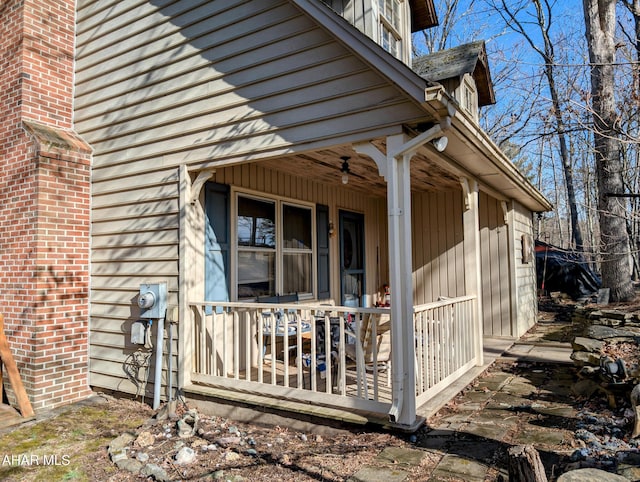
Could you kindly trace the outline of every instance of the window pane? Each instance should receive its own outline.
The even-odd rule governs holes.
[[[254,199],[238,197],[238,215],[237,228],[238,246],[245,246],[275,248],[275,204],[271,202],[262,201]]]
[[[283,247],[293,249],[312,249],[312,232],[311,209],[298,207],[284,204],[283,207]]]
[[[240,251],[238,254],[238,299],[255,297],[265,295],[275,295],[275,252],[260,252]]]
[[[300,254],[283,254],[283,294],[304,293],[312,293],[312,253],[302,253]]]

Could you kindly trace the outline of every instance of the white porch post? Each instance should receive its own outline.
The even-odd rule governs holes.
[[[465,287],[466,295],[475,295],[476,299],[474,340],[473,340],[476,356],[476,365],[483,365],[483,330],[482,307],[481,254],[480,249],[478,185],[477,181],[461,177],[464,199],[463,226],[464,237],[463,246],[464,253]]]
[[[403,425],[412,426],[416,421],[415,376],[415,358],[413,310],[412,254],[410,162],[413,152],[408,152],[395,157],[387,156],[387,205],[389,221],[389,263],[391,294],[392,354],[393,399],[390,414],[391,421]],[[404,136],[399,135],[387,138],[387,153],[400,152],[405,141]]]
[[[391,294],[391,335],[392,405],[389,412],[390,422],[409,427],[415,426],[417,422],[416,406],[415,351],[415,340],[413,312],[412,243],[410,161],[413,156],[423,145],[442,134],[443,130],[451,125],[451,117],[444,117],[435,125],[426,131],[411,139],[402,134],[387,137],[387,155],[383,153],[371,143],[365,142],[352,145],[357,152],[369,156],[375,161],[380,173],[387,180],[387,206],[389,221],[388,229],[389,245],[389,266]]]
[[[190,201],[191,197],[191,180],[186,166],[182,165],[179,169],[180,189],[180,243],[179,248],[181,255],[179,259],[179,280],[178,301],[179,305],[178,344],[178,364],[177,381],[179,389],[191,383],[192,364],[191,366],[192,346],[191,314],[188,308],[188,286],[187,282],[191,257],[191,252],[189,248],[188,235],[191,217]]]

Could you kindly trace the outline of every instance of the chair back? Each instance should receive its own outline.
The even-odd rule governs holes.
[[[366,314],[363,318],[361,330],[361,340],[364,353],[365,363],[381,362],[385,362],[390,359],[391,351],[391,326],[389,314]],[[374,345],[376,349],[377,360],[374,360]],[[373,339],[374,335],[374,325],[375,327],[375,340]]]

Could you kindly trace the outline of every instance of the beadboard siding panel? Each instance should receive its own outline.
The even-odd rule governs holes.
[[[533,240],[533,226],[532,213],[526,208],[517,202],[513,202],[512,214],[514,235],[514,248],[515,292],[517,320],[517,331],[513,336],[520,337],[537,322],[537,288],[535,256],[527,263],[523,263],[522,240],[522,235],[528,236]]]
[[[512,255],[509,243],[509,234],[508,227],[505,223],[505,214],[499,201],[483,192],[479,194],[479,214],[480,236],[483,320],[484,336],[513,336],[511,309],[511,280],[509,268]]]
[[[462,211],[462,190],[455,191],[432,193],[414,193],[412,201],[413,249],[413,269],[414,303],[420,304],[436,301],[440,297],[456,297],[465,295]]]

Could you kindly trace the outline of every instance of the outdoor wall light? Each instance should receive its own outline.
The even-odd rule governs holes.
[[[442,136],[431,141],[433,145],[438,152],[443,152],[446,148],[448,144],[448,139],[446,136]]]
[[[335,229],[334,224],[333,222],[329,222],[328,228],[328,234],[331,239],[335,234]]]
[[[343,161],[341,169],[342,175],[342,184],[347,184],[349,179],[350,170],[349,169],[349,165],[348,160],[349,162],[350,157],[346,156],[342,156],[341,158]]]

